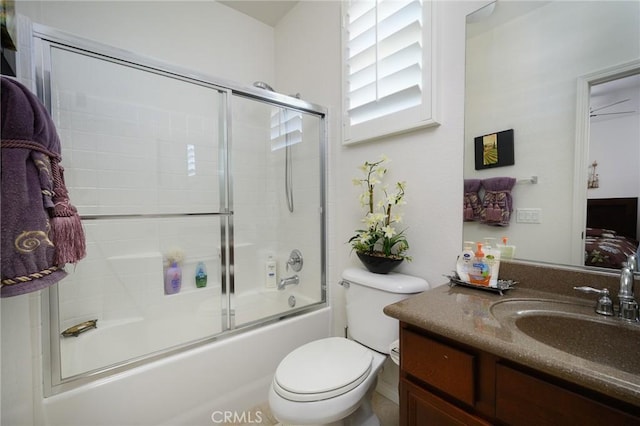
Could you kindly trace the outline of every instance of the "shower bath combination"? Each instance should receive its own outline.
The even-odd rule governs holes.
[[[189,363],[170,357],[178,352],[197,355],[193,348],[205,346],[210,354],[223,353],[227,336],[267,334],[265,325],[307,318],[326,310],[325,237],[324,157],[326,150],[326,109],[306,102],[283,99],[267,83],[256,84],[266,92],[256,95],[256,89],[215,81],[100,44],[37,25],[34,32],[34,49],[47,54],[36,55],[36,85],[43,88],[42,99],[52,116],[69,118],[55,124],[63,136],[81,132],[87,142],[80,149],[62,140],[68,187],[87,232],[87,257],[45,295],[42,332],[45,392],[48,397],[109,376],[109,386],[127,386],[110,377],[117,373],[145,375],[135,367],[157,360],[180,364],[185,377],[192,377]],[[281,165],[273,160],[270,122],[274,106],[280,110],[278,122],[285,145],[285,183],[288,211],[293,212],[293,166],[296,162],[296,181],[306,190],[297,194],[299,206],[318,205],[317,209],[298,209],[289,215],[271,214],[281,209],[272,193],[278,188]],[[283,269],[303,264],[301,259],[287,260],[293,246],[305,252],[305,266],[297,285],[287,285],[281,290],[265,287],[264,262],[270,253]],[[166,296],[163,277],[168,253],[175,249],[184,251],[181,292]],[[207,267],[207,286],[196,286],[197,267]],[[121,97],[96,82],[105,79],[120,87]],[[202,370],[225,369],[225,359],[210,358],[214,365]],[[71,74],[67,69],[92,69],[91,74]],[[310,327],[322,334],[324,320]],[[82,103],[60,101],[82,97]],[[256,134],[267,135],[263,140],[256,139]],[[93,120],[85,119],[90,110]],[[93,175],[101,178],[86,182]],[[186,102],[171,102],[178,97]]]

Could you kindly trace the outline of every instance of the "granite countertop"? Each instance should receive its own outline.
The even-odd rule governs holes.
[[[575,356],[563,351],[544,344],[510,327],[504,325],[492,314],[491,307],[495,302],[516,299],[538,299],[570,302],[572,306],[587,312],[594,312],[596,298],[571,297],[565,294],[552,293],[524,286],[507,291],[502,296],[496,293],[458,286],[453,287],[443,285],[385,307],[384,311],[387,315],[414,326],[490,353],[502,358],[518,363],[562,379],[611,396],[640,407],[640,375],[625,372]],[[636,359],[640,356],[638,346],[624,348],[608,348],[613,351],[624,351]],[[640,334],[640,324],[631,325],[619,323],[624,327],[637,327]],[[567,334],[574,333],[579,334],[581,330],[567,330]],[[611,321],[621,321],[611,317]]]

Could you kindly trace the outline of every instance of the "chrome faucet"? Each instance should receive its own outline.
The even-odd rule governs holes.
[[[277,288],[279,290],[284,290],[286,286],[291,285],[298,285],[299,283],[299,277],[297,274],[290,277],[282,278],[279,282]]]
[[[594,293],[600,295],[600,297],[597,302],[595,312],[601,315],[610,316],[614,316],[614,312],[613,303],[609,295],[609,290],[606,288],[601,289],[597,289],[592,287],[584,286],[580,287],[574,287],[574,291],[575,290],[585,293]]]
[[[618,316],[626,321],[636,322],[640,321],[639,306],[635,299],[633,290],[634,278],[634,271],[638,271],[638,258],[636,254],[630,254],[626,262],[621,270],[620,279],[620,286],[618,294]],[[594,293],[600,295],[596,305],[596,313],[607,316],[614,316],[615,312],[613,306],[612,300],[609,296],[609,290],[606,288],[600,289],[584,286],[580,287],[574,287],[574,290],[580,291],[586,293]]]
[[[634,321],[639,321],[639,308],[634,296],[633,288],[634,280],[634,273],[637,269],[637,257],[634,253],[628,256],[626,265],[621,269],[620,282],[620,287],[618,295],[619,305],[619,316],[625,320]]]

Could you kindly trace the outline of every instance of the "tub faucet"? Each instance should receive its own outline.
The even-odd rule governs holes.
[[[277,288],[279,290],[284,290],[286,286],[291,285],[298,285],[299,283],[299,277],[297,274],[290,277],[282,278],[279,282]]]
[[[634,278],[634,271],[637,270],[637,256],[634,254],[628,256],[627,264],[621,269],[620,283],[620,287],[618,295],[619,303],[619,314],[621,318],[632,321],[638,321],[639,313],[639,308],[634,296],[633,290]]]

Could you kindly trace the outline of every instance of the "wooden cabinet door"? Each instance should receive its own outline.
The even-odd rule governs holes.
[[[474,416],[431,393],[402,378],[400,380],[400,426],[427,426],[431,425],[438,426],[487,426],[491,424]]]
[[[513,425],[532,426],[578,425],[582,426],[623,425],[640,425],[640,418],[631,415],[556,385],[504,365],[498,364],[496,368],[496,418],[502,423]]]
[[[401,358],[401,367],[403,371],[473,407],[476,402],[476,386],[475,381],[477,360],[474,355],[405,329],[401,334],[401,347],[403,351]]]

